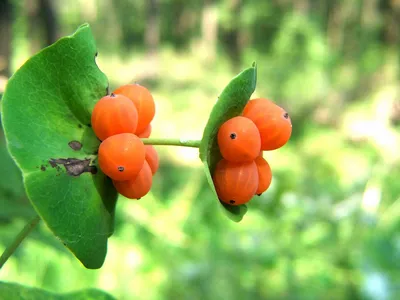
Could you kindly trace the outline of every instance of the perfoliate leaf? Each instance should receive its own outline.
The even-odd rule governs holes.
[[[74,254],[87,268],[101,268],[107,251],[107,239],[113,233],[114,213],[117,194],[110,181],[98,168],[96,159],[99,142],[90,126],[91,113],[95,103],[108,92],[108,79],[95,64],[96,46],[89,25],[83,25],[73,35],[65,37],[40,52],[28,60],[9,80],[2,101],[2,120],[9,151],[19,167],[22,171],[27,194],[36,211],[54,233]]]
[[[222,124],[233,117],[240,115],[254,91],[256,87],[257,72],[255,62],[252,67],[245,70],[236,76],[225,88],[219,97],[211,113],[207,124],[204,131],[200,147],[200,159],[202,160],[207,179],[216,198],[215,203],[219,202],[221,207],[226,213],[229,218],[236,222],[240,222],[247,211],[247,205],[234,206],[223,203],[219,201],[212,178],[212,175],[219,160],[222,158],[218,147],[217,138],[218,130]]]

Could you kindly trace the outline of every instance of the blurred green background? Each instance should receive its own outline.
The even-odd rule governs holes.
[[[273,181],[270,190],[250,203],[248,213],[241,223],[233,223],[215,210],[196,149],[158,146],[162,164],[149,195],[138,202],[121,198],[117,204],[116,230],[109,242],[108,256],[102,270],[86,270],[41,223],[0,271],[0,279],[57,292],[69,292],[88,287],[102,289],[122,299],[400,299],[400,101],[400,0],[273,0],[269,1],[243,0],[102,0],[0,0],[0,95],[10,76],[33,54],[59,37],[73,33],[80,24],[90,22],[98,47],[97,65],[109,76],[111,88],[130,82],[140,82],[152,91],[157,107],[152,137],[200,138],[209,114],[218,95],[233,76],[256,61],[258,65],[258,85],[254,97],[269,97],[290,112],[293,124],[293,134],[289,143],[279,150],[264,153],[273,170]],[[0,132],[0,253],[35,213],[25,197],[20,173],[6,152],[4,137]]]

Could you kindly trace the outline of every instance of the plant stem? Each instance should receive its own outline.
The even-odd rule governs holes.
[[[200,146],[201,140],[193,140],[177,139],[157,138],[143,138],[141,139],[145,145],[156,145],[177,146],[188,147],[199,148]]]
[[[35,227],[38,223],[40,220],[40,218],[37,214],[32,220],[28,222],[18,235],[17,235],[12,243],[7,247],[3,253],[0,258],[0,270],[9,258],[16,250],[21,243]]]

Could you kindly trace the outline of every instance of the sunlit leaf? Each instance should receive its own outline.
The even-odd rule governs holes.
[[[218,129],[224,122],[233,117],[241,114],[245,106],[256,88],[257,72],[255,63],[253,66],[245,70],[239,74],[225,87],[218,99],[211,113],[207,124],[204,131],[200,147],[200,159],[202,160],[207,179],[216,198],[215,203],[219,203],[230,219],[234,221],[239,222],[247,211],[247,205],[233,206],[219,202],[212,178],[212,175],[216,165],[221,158],[221,155],[218,147],[217,138]]]
[[[94,103],[108,92],[108,79],[95,64],[96,46],[89,25],[83,25],[72,35],[61,39],[28,60],[9,80],[2,101],[3,126],[9,151],[22,171],[27,194],[36,211],[54,233],[75,255],[87,268],[101,268],[107,252],[107,240],[113,231],[115,202],[117,194],[110,180],[99,170],[96,161],[99,142],[90,127],[90,118]]]

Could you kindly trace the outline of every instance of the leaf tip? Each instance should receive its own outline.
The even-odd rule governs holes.
[[[80,25],[77,30],[78,30],[90,27],[90,24],[88,23],[84,23]]]

